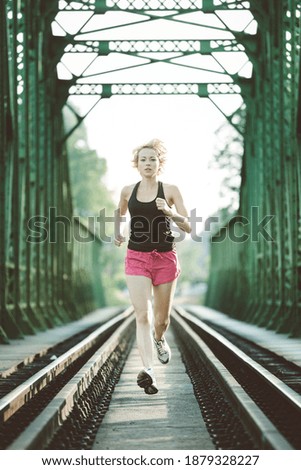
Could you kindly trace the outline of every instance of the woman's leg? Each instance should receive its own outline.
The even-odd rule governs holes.
[[[154,320],[155,338],[158,342],[163,338],[166,331],[170,323],[170,314],[175,291],[177,280],[177,279],[171,282],[158,285],[153,287],[154,297]]]
[[[144,367],[148,369],[153,367],[153,342],[151,332],[152,295],[152,282],[150,278],[143,276],[127,275],[126,280],[130,296],[136,315],[136,329],[137,345]]]

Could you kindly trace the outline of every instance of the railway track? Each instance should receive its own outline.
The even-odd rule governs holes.
[[[176,307],[173,312],[171,326],[175,333],[177,343],[193,385],[195,394],[208,430],[217,449],[301,449],[301,418],[300,371],[290,369],[290,363],[277,365],[275,355],[261,349],[228,331],[205,323],[181,307]],[[52,351],[52,360],[37,371],[38,365],[32,364],[31,377],[19,378],[11,376],[0,382],[0,440],[2,449],[90,449],[97,431],[108,409],[111,397],[135,338],[135,324],[133,310],[130,308],[92,332],[86,332],[85,338],[72,338],[77,344],[60,345],[60,352]]]
[[[97,374],[101,375],[102,389],[105,390],[111,381],[112,370],[117,363],[123,359],[130,344],[128,336],[133,337],[133,309],[129,308],[92,332],[82,340],[73,345],[62,354],[47,365],[37,370],[44,362],[44,358],[38,358],[36,362],[10,376],[10,380],[13,384],[19,382],[19,375],[27,377],[23,382],[0,399],[0,436],[1,448],[29,448],[42,449],[47,441],[64,421],[78,399]],[[9,377],[1,381],[4,389],[8,388]],[[60,344],[58,350],[65,349],[65,345]],[[52,357],[59,353],[53,348]],[[67,343],[74,342],[71,338]],[[32,370],[36,371],[33,375]]]
[[[182,340],[183,349],[194,357],[194,362],[197,362],[191,375],[194,382],[203,366],[211,369],[213,375],[231,404],[231,408],[235,411],[252,437],[257,449],[301,449],[301,392],[300,388],[301,376],[301,370],[274,354],[214,324],[214,328],[180,307],[177,307],[175,317],[176,329],[181,331],[180,337],[185,337],[186,341]]]

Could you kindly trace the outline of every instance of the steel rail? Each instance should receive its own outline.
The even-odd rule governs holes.
[[[186,311],[182,307],[178,306],[175,309],[180,316],[191,322],[208,334],[217,341],[224,346],[238,359],[246,366],[250,368],[254,372],[266,383],[276,391],[284,399],[294,406],[299,413],[301,413],[301,397],[297,392],[293,390],[265,368],[252,359],[246,354],[219,333],[199,319]]]
[[[5,396],[0,401],[0,422],[5,422],[17,411],[38,393],[56,377],[83,354],[99,341],[99,338],[115,325],[129,317],[133,312],[133,308],[129,307],[124,311],[101,326],[79,343],[61,356],[35,374],[29,379]]]
[[[194,322],[199,326],[198,320],[189,314],[181,307],[174,307],[172,317],[183,334],[184,331],[189,338],[190,344],[193,343],[205,364],[207,365],[221,387],[223,391],[239,415],[254,439],[259,449],[288,450],[293,450],[292,446],[259,407],[250,397],[227,369],[206,344],[193,330],[188,324],[187,320]]]
[[[105,362],[114,351],[120,343],[122,338],[131,326],[134,320],[134,315],[130,315],[116,330],[108,340],[103,344],[77,373],[59,392],[44,409],[16,439],[9,445],[8,450],[26,450],[43,449],[69,415],[76,402],[87,389]]]

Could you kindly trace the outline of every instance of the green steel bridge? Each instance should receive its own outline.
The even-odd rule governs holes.
[[[301,163],[301,64],[300,60],[301,4],[300,0],[50,0],[1,0],[0,5],[0,140],[1,144],[0,203],[0,343],[77,319],[105,302],[97,276],[97,258],[101,256],[102,242],[84,222],[73,218],[72,195],[66,141],[101,99],[122,95],[162,95],[193,95],[211,100],[244,141],[238,211],[213,234],[211,242],[211,263],[206,305],[242,320],[294,336],[301,336]],[[80,230],[93,243],[81,243],[73,238],[71,243],[64,243],[64,234],[59,232],[55,244],[48,239],[41,243],[29,243],[27,231],[28,221],[38,214],[37,227],[47,218],[51,207],[55,207],[59,215],[73,221],[68,230]],[[163,62],[166,67],[181,66],[186,78],[172,83],[159,76],[157,81],[107,81],[106,75],[123,70],[137,72]],[[90,108],[82,116],[69,104],[75,123],[71,129],[65,130],[62,111],[71,96],[93,97]],[[229,113],[224,110],[219,97],[235,95],[242,97],[235,111]],[[236,54],[245,58],[244,65],[234,72],[225,65],[224,56]],[[273,233],[266,234],[263,220],[266,215],[273,215]],[[69,65],[73,60],[85,62],[81,73],[75,73]],[[195,72],[207,71],[210,81],[194,81]],[[181,33],[176,39],[173,31],[180,26]],[[230,22],[239,14],[240,22]],[[166,25],[164,35],[158,25]],[[106,59],[113,58],[108,69]]]

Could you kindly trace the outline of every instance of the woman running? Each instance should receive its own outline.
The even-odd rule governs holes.
[[[126,186],[122,189],[119,203],[115,218],[115,245],[120,246],[125,240],[122,229],[124,218],[128,209],[131,217],[130,226],[130,233],[125,261],[125,274],[130,297],[136,314],[136,326],[137,344],[144,368],[138,373],[137,384],[148,394],[154,394],[158,392],[153,366],[153,345],[154,343],[159,361],[163,364],[167,364],[171,358],[171,351],[164,336],[170,324],[170,315],[177,279],[180,273],[180,269],[175,244],[170,225],[172,220],[184,232],[191,233],[191,228],[186,209],[180,192],[177,186],[164,183],[158,180],[158,176],[161,172],[165,163],[166,155],[166,150],[161,140],[156,139],[138,147],[133,152],[133,163],[142,177],[138,183]],[[151,319],[153,305],[153,326]]]

